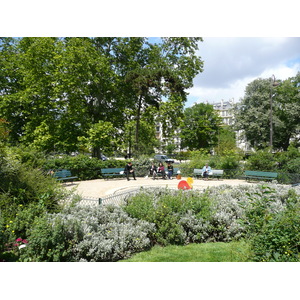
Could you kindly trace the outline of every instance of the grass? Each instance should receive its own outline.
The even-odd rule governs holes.
[[[135,254],[131,258],[121,261],[126,262],[244,262],[248,261],[249,252],[249,248],[247,244],[243,242],[233,242],[227,243],[219,242],[213,243],[195,244],[191,244],[184,246],[179,246],[173,245],[165,247],[155,246],[150,250]]]

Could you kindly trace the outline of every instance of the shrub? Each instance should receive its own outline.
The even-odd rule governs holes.
[[[31,203],[41,203],[48,211],[55,211],[58,207],[58,202],[65,197],[65,191],[51,178],[43,174],[40,170],[29,167],[10,157],[6,157],[1,166],[0,198],[0,209],[5,222],[14,218],[16,213],[21,205],[25,206]]]
[[[135,170],[135,175],[138,176],[145,176],[149,174],[149,168],[151,165],[151,161],[148,156],[139,156],[139,158],[133,162],[133,166]],[[124,166],[125,168],[125,165]]]
[[[124,209],[130,216],[156,224],[155,241],[161,245],[176,244],[184,244],[195,238],[187,234],[192,232],[193,230],[189,228],[184,218],[191,213],[198,219],[205,220],[210,218],[212,213],[211,207],[211,203],[206,194],[200,194],[192,191],[187,193],[183,191],[172,191],[164,189],[159,189],[153,192],[146,191],[134,196],[128,200]]]
[[[254,153],[250,156],[246,162],[245,167],[245,168],[249,170],[268,171],[272,171],[276,170],[277,166],[277,163],[275,158],[273,154],[269,152],[268,148],[267,150],[260,150]]]
[[[197,169],[202,168],[206,163],[210,163],[209,164],[212,168],[214,166],[214,162],[212,167],[211,163],[213,161],[211,160],[212,156],[211,156],[205,151],[194,151],[189,153],[189,161],[181,164],[180,166],[180,170],[183,176],[192,176],[193,172],[193,170],[197,168]]]
[[[81,155],[75,156],[64,155],[53,157],[48,159],[43,167],[44,171],[52,170],[67,169],[71,171],[72,175],[77,176],[81,180],[87,180],[99,178],[100,174],[100,170],[104,165],[106,163],[96,158],[91,158],[85,155]]]
[[[272,214],[264,225],[259,233],[253,237],[251,243],[254,253],[253,261],[282,261],[286,262],[291,261],[299,261],[300,255],[300,214],[299,203],[294,205],[290,205],[284,210],[276,214]]]
[[[42,218],[36,219],[35,223],[28,236],[29,244],[21,254],[20,261],[114,261],[128,257],[133,253],[141,251],[150,248],[151,244],[150,236],[154,233],[154,226],[147,222],[131,218],[122,210],[117,207],[76,207],[69,208],[58,214],[49,215]]]

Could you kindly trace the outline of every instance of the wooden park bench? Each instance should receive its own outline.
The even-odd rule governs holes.
[[[73,180],[79,178],[76,176],[72,176],[71,172],[69,171],[71,170],[62,169],[64,170],[61,170],[54,172],[53,176],[56,180],[61,181],[69,181],[73,182]]]
[[[124,168],[103,168],[105,169],[101,169],[101,176],[106,177],[104,178],[113,177],[126,177],[126,175],[124,171]]]
[[[209,177],[214,177],[219,179],[220,178],[223,176],[224,170],[216,170],[212,169],[209,173]],[[193,174],[194,177],[197,178],[200,176],[202,177],[203,175],[203,170],[201,169],[194,169]]]
[[[250,179],[259,180],[273,180],[277,178],[278,174],[279,173],[274,172],[270,172],[256,171],[245,171],[244,175],[243,177],[248,181],[252,180]]]

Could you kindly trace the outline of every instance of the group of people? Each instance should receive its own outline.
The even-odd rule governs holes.
[[[151,175],[154,180],[159,172],[160,173],[161,173],[163,179],[172,179],[173,174],[174,170],[174,169],[171,163],[168,163],[166,168],[165,170],[165,166],[160,161],[158,168],[155,166],[154,162],[153,162],[149,170]]]
[[[159,172],[160,173],[161,173],[163,179],[172,179],[174,169],[171,163],[168,163],[166,169],[165,169],[164,165],[160,161],[158,168],[155,166],[154,161],[149,169],[150,174],[154,180]],[[133,170],[132,162],[129,162],[125,167],[124,172],[126,175],[128,181],[130,180],[129,177],[130,173],[133,177],[135,181],[136,180],[135,175],[134,168]],[[202,175],[205,180],[207,180],[209,175],[211,171],[211,167],[207,164],[203,167],[202,171]]]
[[[163,179],[172,179],[173,174],[174,170],[172,164],[170,163],[169,162],[165,170],[163,163],[159,163],[158,169],[153,162],[151,166],[149,169],[150,175],[155,179],[158,173],[161,173]],[[132,164],[132,162],[128,162],[124,169],[124,174],[125,172],[128,181],[130,180],[128,175],[132,175],[133,179],[136,180],[135,173]]]

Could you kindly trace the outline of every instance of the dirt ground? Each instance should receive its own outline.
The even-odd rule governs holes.
[[[181,180],[188,180],[184,177],[179,180],[178,179],[166,180],[160,178],[155,180],[151,178],[137,178],[137,180],[132,179],[129,181],[125,178],[100,179],[92,180],[82,181],[71,183],[63,183],[67,190],[71,190],[75,193],[85,197],[101,198],[123,192],[135,189],[141,187],[152,187],[154,188],[159,187],[178,188],[178,185]],[[232,179],[211,179],[207,180],[199,179],[193,179],[192,185],[193,189],[198,189],[202,190],[208,187],[222,185],[226,184],[232,186],[245,185],[249,185],[254,183],[249,183],[244,180]]]

